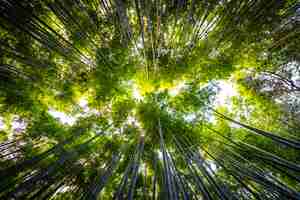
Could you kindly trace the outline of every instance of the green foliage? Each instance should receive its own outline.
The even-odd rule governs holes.
[[[185,199],[299,199],[300,154],[299,109],[300,76],[299,37],[299,2],[295,0],[287,1],[224,1],[218,0],[196,1],[192,0],[178,1],[105,0],[101,1],[71,0],[44,0],[27,1],[2,0],[0,7],[0,199]]]

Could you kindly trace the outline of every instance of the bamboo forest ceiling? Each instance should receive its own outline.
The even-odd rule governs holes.
[[[133,199],[154,200],[300,200],[300,2],[296,0],[0,0],[0,200],[46,199],[65,200]]]

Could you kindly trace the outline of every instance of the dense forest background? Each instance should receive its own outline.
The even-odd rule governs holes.
[[[0,0],[0,199],[53,199],[57,200],[80,199],[140,199],[149,200],[164,199],[237,200],[241,199],[274,200],[300,199],[300,2],[295,0],[23,0]]]

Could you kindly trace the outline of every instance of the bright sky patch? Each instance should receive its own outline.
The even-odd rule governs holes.
[[[73,125],[76,122],[77,118],[66,114],[66,113],[58,111],[53,109],[49,109],[48,112],[49,114],[60,121],[61,123],[69,125]]]
[[[216,96],[215,105],[216,106],[225,106],[223,105],[230,106],[231,104],[231,97],[239,95],[236,89],[235,88],[234,84],[228,81],[219,80],[221,81],[219,81],[218,81],[217,85],[219,88],[220,89]]]

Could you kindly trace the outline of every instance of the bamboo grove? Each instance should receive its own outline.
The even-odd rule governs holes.
[[[6,200],[21,199],[75,199],[84,200],[111,199],[234,200],[246,199],[265,200],[300,200],[300,2],[296,0],[63,0],[0,0],[0,199]]]

